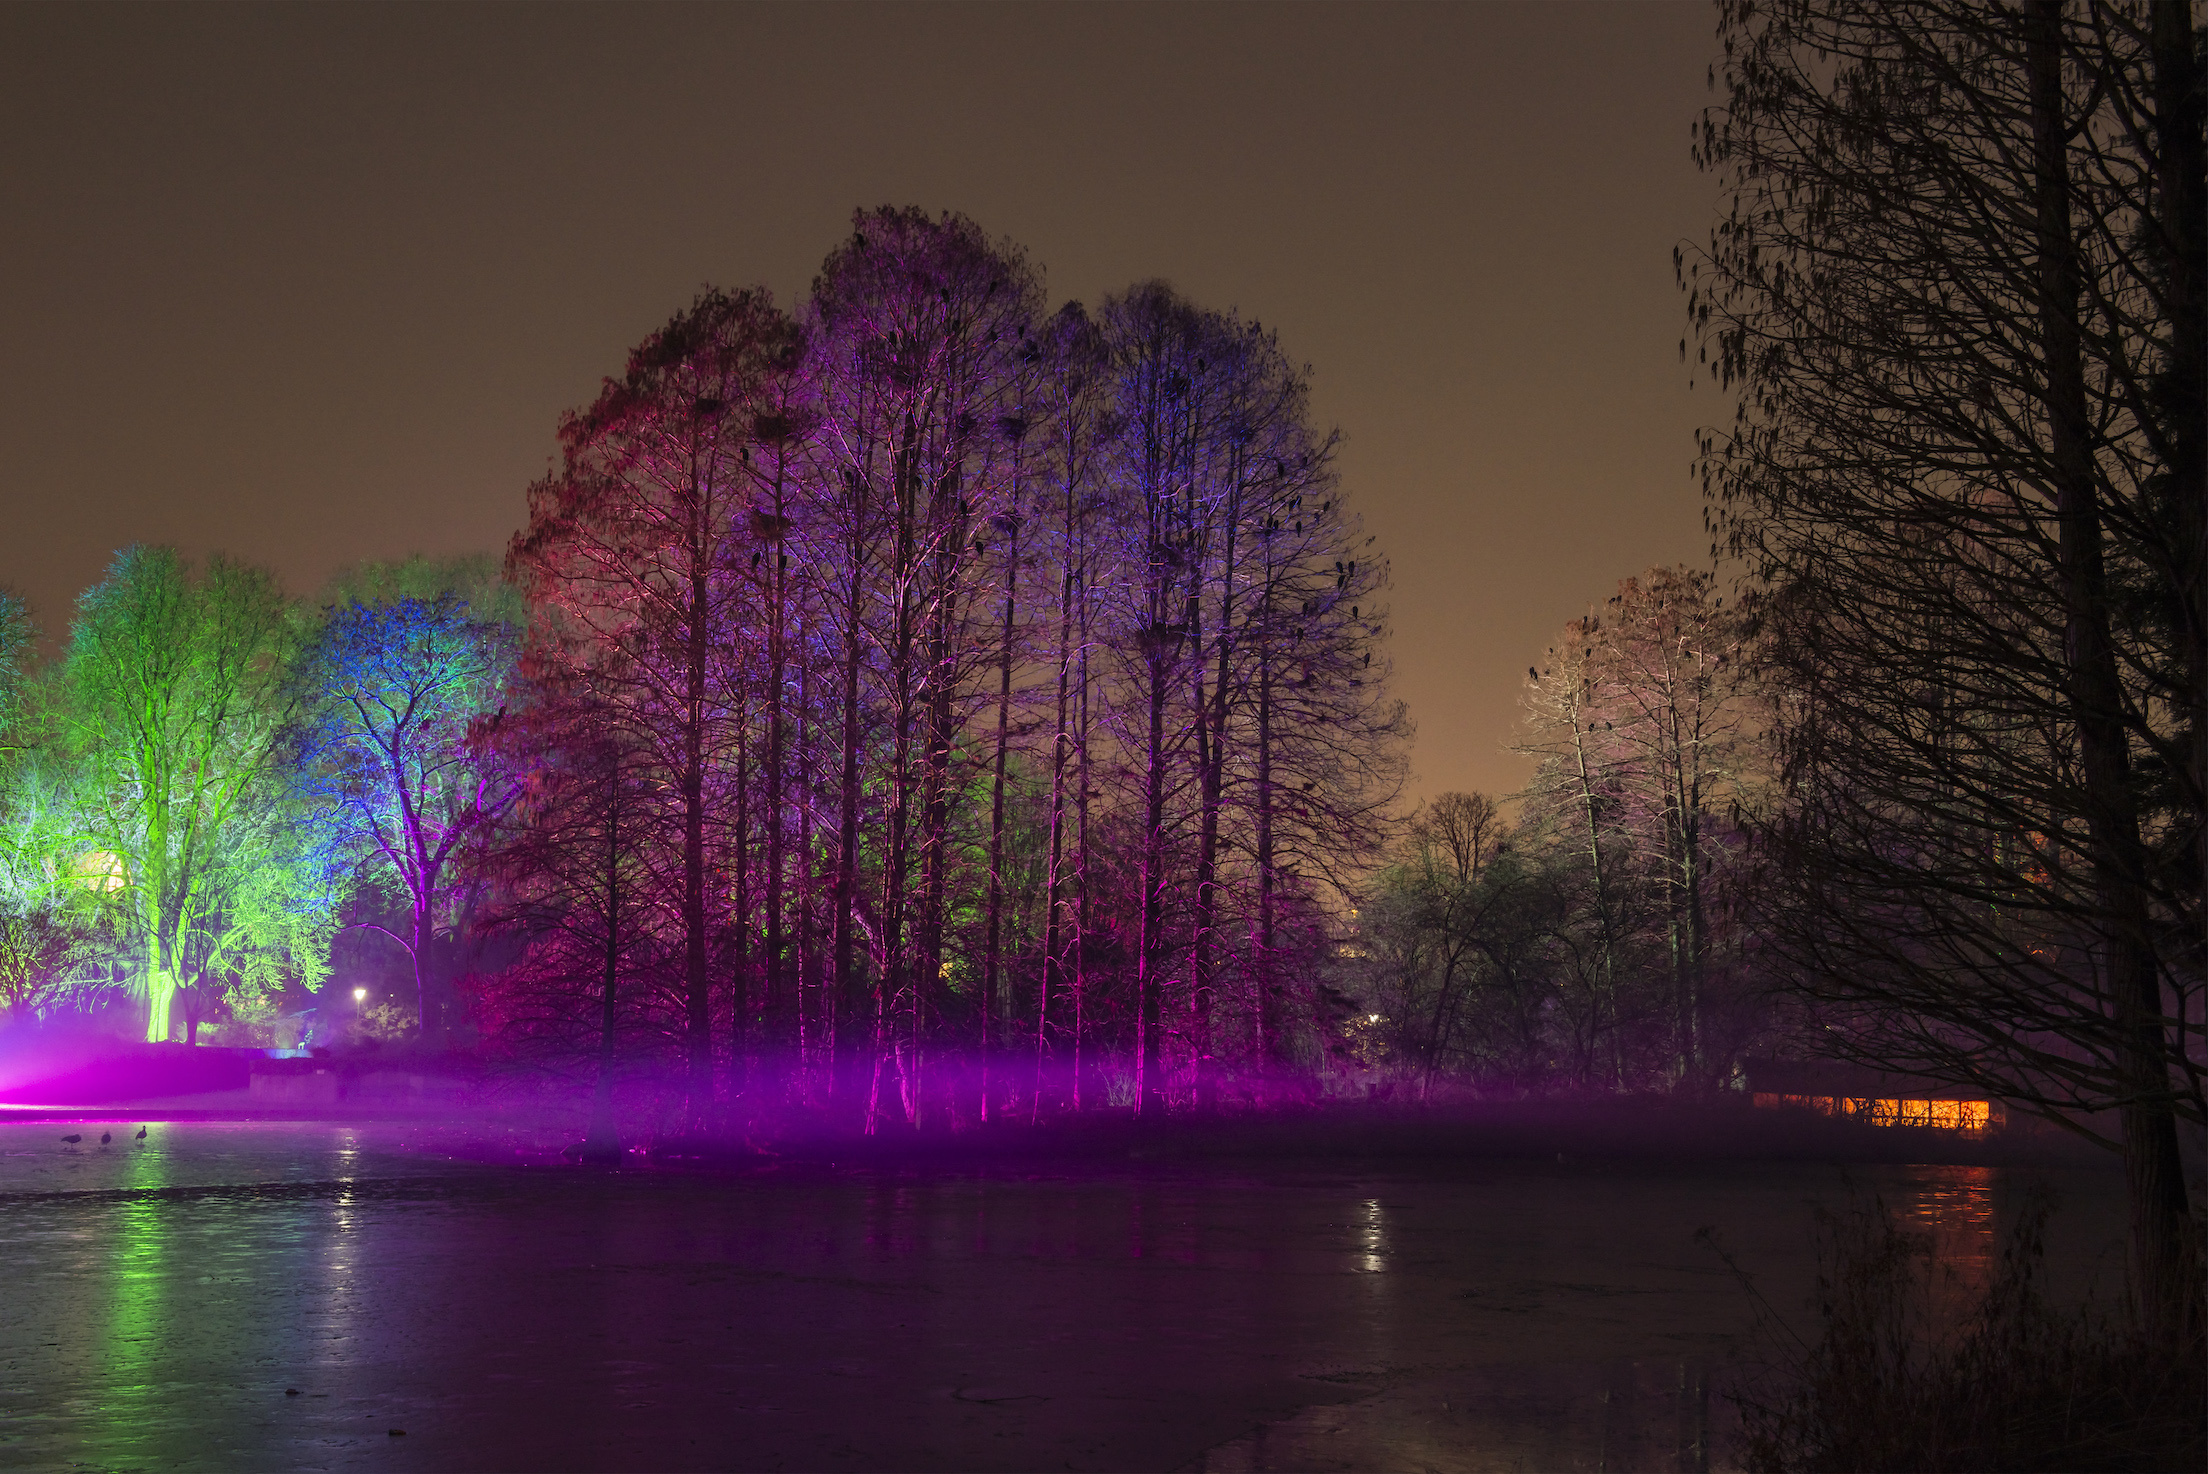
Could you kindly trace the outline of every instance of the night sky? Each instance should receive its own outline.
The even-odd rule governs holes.
[[[1693,430],[1720,407],[1677,360],[1685,310],[1671,278],[1673,246],[1705,236],[1716,196],[1687,153],[1712,50],[1713,11],[1696,3],[1320,7],[11,7],[0,12],[0,446],[0,580],[27,595],[51,635],[120,544],[158,540],[275,565],[300,593],[355,559],[503,548],[552,452],[554,422],[703,284],[764,284],[793,306],[860,204],[959,210],[1030,250],[1056,299],[1097,299],[1149,276],[1278,328],[1291,355],[1314,364],[1318,415],[1345,430],[1347,485],[1394,565],[1396,687],[1417,719],[1414,794],[1516,788],[1529,769],[1508,752],[1523,674],[1562,622],[1648,564],[1707,558],[1690,463]]]

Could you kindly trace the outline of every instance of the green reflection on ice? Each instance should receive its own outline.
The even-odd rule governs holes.
[[[139,1442],[162,1411],[157,1381],[163,1350],[174,1332],[167,1323],[168,1277],[172,1270],[166,1204],[149,1192],[167,1186],[166,1154],[157,1147],[131,1150],[120,1199],[110,1225],[111,1247],[108,1258],[109,1310],[100,1360],[102,1376],[101,1413],[93,1445],[114,1452]]]

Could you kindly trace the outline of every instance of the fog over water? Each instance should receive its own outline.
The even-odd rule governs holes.
[[[1793,1312],[1811,1288],[1811,1203],[1847,1200],[1837,1167],[1442,1161],[1390,1166],[1154,1163],[1049,1171],[772,1164],[748,1171],[570,1168],[545,1142],[412,1124],[154,1123],[139,1146],[134,1121],[0,1124],[0,1241],[8,1255],[0,1317],[0,1466],[205,1468],[1448,1469],[1694,1467],[1727,1419],[1719,1384],[1754,1316],[1751,1300],[1694,1233],[1713,1224],[1774,1305]],[[2026,1175],[1974,1167],[1856,1167],[1853,1181],[1934,1230],[1965,1277],[1977,1272]],[[2050,1260],[2066,1294],[2120,1275],[2120,1211],[2112,1176],[2066,1172]]]

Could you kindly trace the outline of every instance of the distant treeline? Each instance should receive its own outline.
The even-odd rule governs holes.
[[[1604,607],[1568,624],[1528,679],[1520,747],[1537,765],[1513,812],[1488,794],[1446,793],[1419,811],[1370,884],[1359,918],[1358,993],[1372,1005],[1352,1032],[1358,1052],[1421,1095],[1462,1083],[1517,1089],[1709,1089],[1731,1084],[1744,1053],[1800,1019],[1763,985],[1748,905],[1753,869],[1746,834],[1776,797],[1767,688],[1758,678],[1751,623],[1726,605],[1708,574],[1660,567],[1624,583]]]

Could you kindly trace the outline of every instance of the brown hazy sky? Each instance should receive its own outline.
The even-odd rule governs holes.
[[[1314,364],[1318,413],[1345,430],[1347,483],[1393,565],[1397,686],[1418,721],[1415,793],[1518,787],[1528,770],[1508,752],[1522,677],[1561,623],[1647,565],[1707,556],[1689,464],[1693,427],[1718,411],[1707,387],[1690,392],[1676,352],[1685,313],[1670,274],[1673,245],[1704,236],[1716,196],[1687,155],[1713,45],[1711,8],[1696,4],[1143,6],[13,6],[0,15],[0,569],[56,634],[117,546],[159,540],[273,564],[301,592],[355,558],[502,548],[551,452],[554,421],[701,285],[763,283],[791,302],[860,204],[958,209],[1030,249],[1056,298],[1097,298],[1150,276],[1279,328],[1290,354]]]

